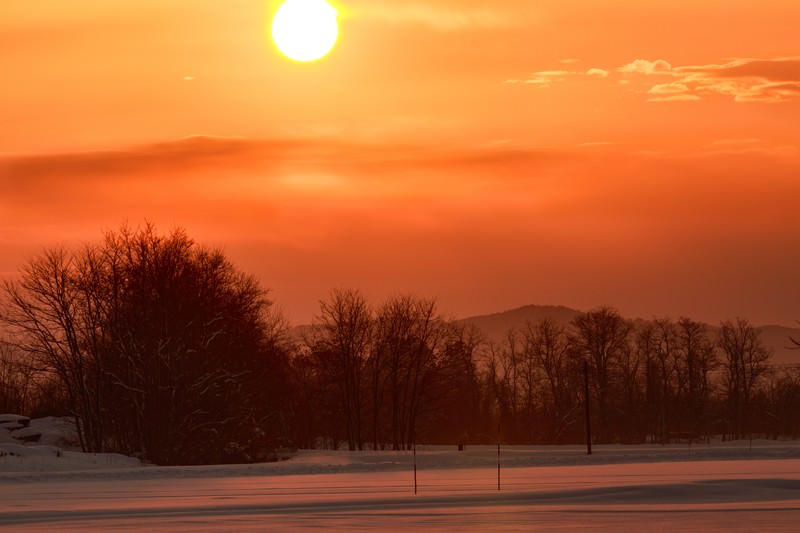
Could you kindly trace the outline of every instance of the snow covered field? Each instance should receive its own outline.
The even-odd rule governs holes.
[[[485,446],[457,452],[454,447],[424,447],[417,453],[419,494],[413,494],[412,455],[408,452],[301,452],[288,461],[273,464],[200,467],[145,467],[120,456],[88,456],[65,452],[58,456],[39,454],[0,457],[0,528],[4,531],[150,530],[155,531],[310,531],[329,526],[345,530],[408,531],[412,530],[469,531],[799,531],[800,525],[800,443],[753,442],[716,443],[708,446],[597,446],[591,458],[579,447],[504,447],[501,451],[501,492],[497,491],[496,447]]]

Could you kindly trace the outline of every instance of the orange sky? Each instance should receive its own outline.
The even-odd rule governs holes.
[[[295,322],[307,322],[330,287],[357,286],[377,300],[397,290],[438,297],[445,310],[461,317],[531,303],[552,303],[584,308],[610,303],[629,316],[686,315],[710,321],[740,315],[761,323],[791,324],[800,317],[800,45],[800,2],[792,0],[731,1],[425,0],[340,0],[341,39],[330,56],[316,64],[295,64],[279,55],[267,37],[268,17],[278,4],[263,0],[200,1],[196,0],[3,0],[0,13],[0,275],[10,275],[40,246],[98,239],[102,229],[148,218],[164,230],[181,225],[200,241],[222,246],[239,266],[258,275]]]

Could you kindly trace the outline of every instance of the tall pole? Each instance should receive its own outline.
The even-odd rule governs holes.
[[[589,365],[588,360],[584,360],[584,391],[585,405],[586,429],[587,455],[592,455],[591,419],[590,412],[589,380]]]
[[[412,446],[413,446],[413,464],[414,486],[414,494],[417,495],[418,490],[417,479],[417,475],[416,452],[416,447],[415,438]]]
[[[501,489],[501,475],[500,452],[500,441],[499,436],[498,434],[497,451],[497,487],[498,493]]]

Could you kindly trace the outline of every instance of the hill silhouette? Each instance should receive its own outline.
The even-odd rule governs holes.
[[[527,321],[535,322],[544,318],[550,318],[560,325],[567,326],[581,311],[564,306],[542,305],[533,304],[495,313],[470,317],[460,320],[462,323],[476,325],[490,341],[498,343],[502,342],[508,330],[513,327],[518,329],[524,326]],[[774,351],[773,364],[779,365],[800,364],[800,349],[791,349],[790,336],[796,339],[800,339],[800,327],[794,328],[772,325],[759,326],[761,333],[761,338],[765,346]],[[719,326],[708,324],[711,333],[716,333]],[[637,323],[643,319],[635,319]]]

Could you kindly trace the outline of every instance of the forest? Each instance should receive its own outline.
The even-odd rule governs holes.
[[[546,317],[509,330],[501,342],[489,340],[477,327],[442,315],[435,299],[399,294],[374,303],[357,289],[336,288],[321,301],[312,325],[290,326],[257,279],[238,270],[221,251],[200,246],[181,229],[162,235],[151,225],[106,232],[102,240],[76,249],[48,248],[21,267],[18,278],[4,282],[0,294],[0,412],[73,417],[84,451],[125,453],[159,464],[199,464],[269,460],[277,447],[404,450],[418,444],[572,444],[585,442],[588,405],[594,443],[639,443],[700,442],[715,438],[798,438],[800,434],[800,367],[774,364],[757,328],[744,318],[731,318],[713,327],[686,317],[633,321],[607,306],[580,313],[567,325]],[[800,339],[786,339],[800,350]]]

